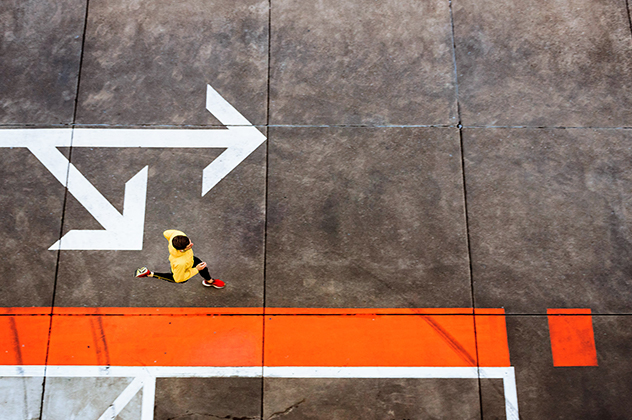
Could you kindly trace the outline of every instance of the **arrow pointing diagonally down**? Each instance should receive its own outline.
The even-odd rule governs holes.
[[[207,89],[207,109],[227,128],[223,129],[93,129],[89,128],[59,129],[0,129],[0,147],[27,147],[40,161],[97,220],[105,230],[71,230],[48,249],[53,250],[141,250],[143,245],[144,224],[148,173],[147,165],[125,184],[123,215],[94,187],[58,149],[59,147],[162,148],[225,148],[222,154],[203,169],[202,196],[206,194],[265,141],[266,137],[209,85]]]

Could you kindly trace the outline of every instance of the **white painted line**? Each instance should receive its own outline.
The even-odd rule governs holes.
[[[214,187],[264,142],[267,138],[209,85],[207,89],[206,107],[227,128],[199,129],[94,129],[90,128],[28,129],[14,129],[8,128],[0,130],[0,147],[27,147],[55,177],[93,216],[103,226],[104,230],[70,230],[62,239],[51,246],[49,250],[142,250],[146,201],[148,167],[144,168],[126,183],[123,214],[119,213],[116,209],[68,160],[57,148],[64,147],[175,148],[225,148],[224,152],[202,170],[202,197]]]
[[[156,385],[156,381],[155,377],[145,377],[143,380],[144,385],[142,391],[141,416],[141,420],[154,420],[155,391]]]
[[[478,378],[477,367],[264,367],[264,377],[275,378]]]
[[[212,114],[224,125],[244,125],[249,126],[252,124],[244,117],[214,89],[209,85],[207,85],[206,108]]]
[[[144,383],[142,377],[136,377],[114,401],[99,418],[98,420],[114,420],[118,415],[127,405],[143,386]]]
[[[46,377],[134,377],[138,376],[159,377],[253,377],[262,377],[263,367],[199,367],[143,366],[62,366],[48,365],[46,369]],[[44,366],[0,366],[0,377],[11,377],[44,376]]]
[[[29,365],[20,366],[12,365],[0,365],[0,377],[44,377],[46,373],[46,366],[40,365],[31,366]]]
[[[225,377],[303,378],[394,378],[429,379],[475,379],[479,377],[486,379],[502,379],[505,399],[506,416],[508,420],[519,420],[519,414],[515,373],[513,367],[384,367],[369,366],[365,367],[308,367],[302,366],[280,367],[172,367],[153,366],[151,367],[127,366],[46,366],[46,377],[135,377],[144,384],[143,407],[150,405],[149,401],[150,395],[155,395],[155,378],[197,377],[202,378]],[[0,377],[17,377],[44,376],[44,366],[0,366]],[[149,414],[145,414],[147,409],[143,408],[143,420],[150,419]],[[151,403],[153,416],[153,398]]]

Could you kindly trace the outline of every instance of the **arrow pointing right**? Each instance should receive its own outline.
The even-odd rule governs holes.
[[[207,108],[227,128],[223,129],[97,129],[85,128],[63,129],[5,129],[0,131],[0,147],[27,147],[68,190],[95,218],[106,230],[71,230],[52,246],[49,250],[142,250],[148,169],[144,168],[126,183],[123,215],[119,213],[116,209],[76,168],[57,148],[61,147],[168,148],[225,148],[221,155],[203,169],[202,197],[208,192],[266,140],[265,136],[212,88],[207,85]]]

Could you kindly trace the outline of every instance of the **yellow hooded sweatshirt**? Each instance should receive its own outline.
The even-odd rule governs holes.
[[[170,254],[169,259],[175,283],[184,282],[199,273],[198,271],[193,265],[194,252],[190,249],[183,252],[174,248],[172,244],[172,238],[176,236],[186,236],[186,234],[177,230],[167,230],[163,232],[164,237],[169,241],[168,249]]]

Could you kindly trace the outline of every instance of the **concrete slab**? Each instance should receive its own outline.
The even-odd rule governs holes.
[[[630,258],[632,251],[632,234],[629,229],[630,219],[632,178],[629,174],[632,155],[632,130],[483,129],[466,129],[464,135],[465,166],[475,299],[477,307],[505,307],[509,313],[546,313],[546,307],[590,307],[595,313],[630,313],[632,296],[629,286]]]
[[[554,367],[552,357],[546,316],[507,316],[507,323],[512,363],[515,367],[520,413],[520,418],[567,418],[580,419],[611,418],[628,418],[631,406],[628,396],[632,390],[629,379],[632,374],[632,365],[629,358],[632,340],[632,318],[628,316],[597,316],[593,317],[594,331],[599,367]],[[483,418],[498,418],[498,389],[482,386]]]
[[[0,379],[0,418],[5,419],[23,419],[28,420],[40,418],[40,411],[42,399],[43,387],[43,377],[10,378],[4,377]]]
[[[3,27],[2,58],[0,65],[0,124],[67,124],[72,122],[75,101],[81,49],[83,34],[86,2],[81,0],[3,1],[0,5],[0,18]]]
[[[3,239],[0,243],[0,252],[5,256],[0,263],[0,269],[3,274],[0,284],[0,307],[39,306],[51,306],[52,302],[57,260],[57,252],[47,250],[48,246],[59,239],[65,191],[64,186],[25,148],[0,149],[0,178],[3,182],[0,186],[0,229],[3,233]]]
[[[535,0],[505,0],[501,1],[455,0],[453,5],[460,108],[463,125],[601,127],[632,126],[632,48],[629,17],[625,2],[614,0],[596,2],[588,0],[569,2],[542,2]]]
[[[128,125],[147,124],[206,125],[219,123],[205,110],[205,87],[210,83],[253,124],[262,124],[266,121],[268,38],[268,1],[249,0],[236,3],[229,0],[220,0],[209,3],[203,0],[190,0],[174,3],[168,0],[131,2],[119,0],[115,1],[91,1],[88,19],[85,51],[79,98],[78,122],[84,124],[117,124]]]
[[[123,209],[125,183],[144,167],[149,166],[143,251],[63,251],[60,258],[56,302],[57,306],[138,306],[203,307],[224,306],[231,307],[262,306],[263,286],[263,259],[265,164],[265,144],[257,150],[205,195],[201,197],[202,183],[202,170],[221,153],[222,149],[142,149],[136,148],[114,149],[73,148],[72,162],[120,213]],[[152,278],[138,279],[133,276],[136,268],[147,265],[152,271],[170,272],[167,243],[162,233],[168,229],[178,229],[187,233],[195,245],[194,254],[207,263],[212,276],[226,281],[227,287],[221,291],[202,287],[200,275],[183,284],[175,284]],[[71,229],[102,229],[92,215],[72,196],[67,203],[64,222],[64,234]]]
[[[262,378],[169,378],[167,379],[158,379],[156,385],[156,403],[154,415],[154,419],[168,419],[183,418],[195,420],[200,420],[212,418],[241,419],[261,419]]]
[[[458,132],[454,129],[380,128],[273,128],[270,132],[266,277],[266,305],[274,307],[469,307],[471,303]]]
[[[270,123],[275,124],[306,124],[346,125],[350,124],[389,125],[451,124],[457,122],[450,16],[447,3],[442,1],[387,0],[378,3],[364,0],[344,1],[297,2],[286,0],[276,0],[272,2],[271,26]]]
[[[285,419],[372,419],[376,420],[389,419],[438,418],[463,419],[480,419],[478,384],[476,379],[265,379],[264,419],[272,419],[281,417]]]
[[[132,378],[47,378],[44,399],[44,408],[42,414],[42,420],[66,419],[70,420],[89,419],[98,419],[127,387],[132,382]],[[124,410],[114,419],[119,420],[129,420],[140,419],[140,396],[136,395],[127,405]]]

